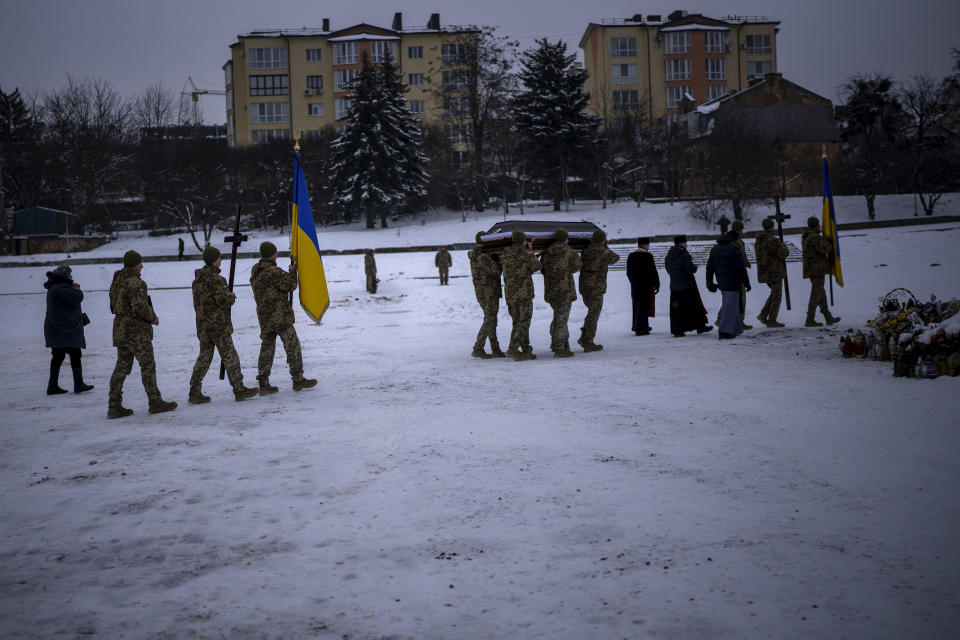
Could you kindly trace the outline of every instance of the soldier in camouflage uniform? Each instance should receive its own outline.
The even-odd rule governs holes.
[[[818,306],[829,326],[840,321],[840,317],[835,317],[830,314],[827,304],[827,296],[824,288],[825,276],[830,273],[828,245],[820,234],[819,221],[816,217],[809,217],[808,222],[808,228],[802,233],[802,250],[803,278],[811,280],[811,290],[805,324],[806,327],[819,327],[824,325],[815,321],[814,317]]]
[[[619,260],[619,256],[607,247],[605,231],[596,228],[593,233],[590,244],[582,251],[581,258],[582,268],[580,274],[578,287],[584,303],[587,308],[587,312],[578,342],[585,351],[597,351],[603,349],[602,345],[594,343],[594,339],[596,335],[598,319],[602,309],[604,295],[606,291],[608,268]]]
[[[377,269],[373,249],[367,249],[364,253],[364,263],[366,279],[366,289],[369,293],[374,294],[376,293],[378,281],[377,276]]]
[[[568,246],[568,233],[563,228],[555,230],[553,242],[540,257],[542,274],[544,278],[544,299],[553,308],[553,318],[550,326],[551,348],[555,357],[570,357],[574,355],[569,346],[568,320],[572,303],[577,297],[573,274],[581,269],[581,260],[575,251]]]
[[[237,296],[229,290],[227,282],[220,274],[221,256],[219,250],[212,246],[206,246],[202,255],[205,267],[195,270],[195,279],[192,284],[193,302],[196,315],[197,334],[200,344],[200,351],[191,376],[188,401],[192,404],[208,403],[211,399],[202,393],[202,382],[209,369],[215,349],[218,350],[237,401],[256,396],[258,389],[244,386],[240,362],[231,336],[233,329],[230,310]]]
[[[261,347],[258,362],[259,393],[263,395],[278,392],[277,387],[270,385],[269,378],[274,360],[276,339],[280,338],[285,350],[294,390],[297,391],[315,386],[318,380],[304,378],[300,343],[293,325],[295,321],[292,305],[289,296],[298,286],[295,264],[291,264],[287,273],[276,265],[277,249],[273,243],[265,242],[260,245],[261,260],[252,268],[251,283],[257,307],[257,314],[261,330]]]
[[[439,271],[440,285],[449,285],[449,269],[452,265],[452,256],[444,246],[435,254],[435,265]]]
[[[763,231],[757,233],[755,244],[755,253],[757,264],[757,280],[761,283],[766,283],[771,291],[757,319],[767,327],[784,327],[777,320],[782,298],[783,280],[786,276],[785,260],[789,253],[787,246],[771,232],[775,222],[769,218],[765,218],[762,222]]]
[[[483,252],[480,246],[481,231],[476,234],[476,241],[478,246],[471,250],[468,254],[476,298],[483,311],[484,317],[471,356],[486,359],[494,357],[505,357],[504,353],[500,348],[496,332],[497,328],[497,317],[499,309],[499,300],[502,296],[501,279],[501,269],[495,258],[490,254]],[[483,346],[489,337],[492,354],[485,353]]]
[[[502,260],[506,302],[513,322],[509,347],[506,354],[516,361],[536,359],[529,341],[529,327],[531,322],[534,293],[532,274],[540,269],[540,263],[532,252],[532,242],[528,242],[523,231],[516,230],[511,235],[512,245],[503,251]]]
[[[133,250],[125,252],[123,259],[123,268],[115,272],[109,291],[110,310],[115,316],[113,326],[113,343],[117,350],[117,362],[110,379],[108,398],[108,418],[118,418],[131,415],[133,411],[122,406],[122,388],[125,380],[131,371],[134,359],[140,364],[142,383],[147,395],[150,413],[161,413],[175,409],[178,403],[164,401],[157,386],[154,353],[152,345],[153,332],[151,325],[159,325],[159,320],[152,306],[147,286],[140,276],[143,266],[141,255]]]

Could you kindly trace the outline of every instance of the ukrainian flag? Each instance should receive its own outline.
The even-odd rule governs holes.
[[[843,279],[837,225],[827,160],[823,159],[824,179],[822,214],[822,232],[825,239],[831,244],[832,260],[831,269],[838,285],[843,287]]]
[[[293,183],[291,239],[291,258],[297,266],[299,275],[299,295],[301,306],[311,319],[319,323],[329,304],[330,299],[319,249],[317,235],[304,174],[299,155],[295,153],[295,171]]]

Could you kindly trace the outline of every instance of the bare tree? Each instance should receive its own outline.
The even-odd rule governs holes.
[[[140,128],[158,128],[168,126],[174,123],[177,117],[176,100],[174,94],[163,85],[162,80],[149,86],[141,93],[134,98],[132,107],[133,111],[132,115],[134,125]]]
[[[66,88],[45,94],[43,104],[48,140],[57,148],[56,164],[67,200],[83,224],[93,224],[109,228],[109,208],[105,205],[99,210],[94,220],[94,205],[124,182],[125,172],[129,171],[129,144],[131,131],[131,105],[106,80],[77,80],[69,75]]]
[[[932,215],[937,204],[954,179],[952,156],[943,129],[937,125],[949,110],[947,83],[938,82],[928,75],[920,73],[901,89],[901,101],[911,120],[911,124],[907,138],[914,190],[926,215]]]

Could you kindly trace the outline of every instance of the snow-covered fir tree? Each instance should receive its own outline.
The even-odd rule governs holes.
[[[578,157],[586,151],[599,123],[596,117],[584,112],[590,96],[583,88],[587,75],[585,70],[574,67],[575,54],[567,55],[567,45],[561,41],[552,44],[546,39],[540,39],[534,48],[524,52],[519,77],[524,89],[514,100],[515,127],[521,138],[526,162],[531,174],[544,180],[554,202],[554,210],[559,210],[561,200],[570,202],[566,187],[568,176]]]
[[[425,196],[428,176],[424,170],[427,159],[420,151],[421,131],[416,119],[409,110],[403,95],[406,90],[396,66],[389,56],[380,64],[372,64],[368,55],[363,53],[361,74],[355,82],[354,93],[346,118],[349,124],[333,144],[332,160],[328,172],[332,207],[352,212],[360,212],[365,216],[367,228],[373,228],[378,214],[383,228],[387,226],[387,219],[392,212]]]

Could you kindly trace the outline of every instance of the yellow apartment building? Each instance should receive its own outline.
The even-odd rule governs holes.
[[[678,116],[685,96],[697,105],[749,87],[752,82],[762,80],[766,74],[777,72],[777,35],[780,22],[763,16],[731,16],[712,18],[680,10],[666,16],[639,14],[627,19],[606,20],[588,25],[579,45],[583,51],[584,65],[589,74],[586,86],[591,95],[590,111],[602,116],[616,117],[618,113],[641,112],[652,121],[663,118],[672,121]]]
[[[410,110],[426,120],[440,120],[443,116],[442,102],[433,97],[432,90],[457,84],[463,79],[457,68],[457,48],[480,32],[476,26],[441,27],[439,14],[432,14],[426,27],[403,28],[402,14],[396,12],[390,29],[363,23],[331,31],[329,19],[323,19],[320,29],[260,30],[240,35],[230,47],[231,57],[225,64],[227,135],[230,146],[239,147],[293,137],[295,133],[306,139],[317,136],[327,126],[343,126],[350,100],[349,84],[360,74],[362,54],[366,52],[376,64],[389,54],[397,65],[409,90],[405,95]]]

